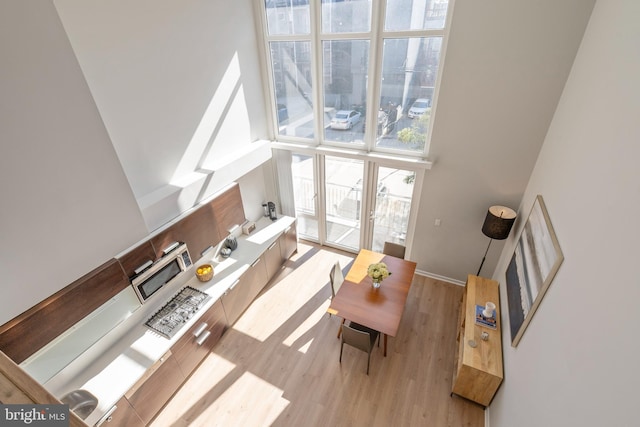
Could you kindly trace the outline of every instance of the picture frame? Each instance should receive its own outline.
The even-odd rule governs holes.
[[[506,270],[506,282],[511,338],[513,347],[517,346],[564,259],[560,246],[553,228],[542,195],[537,195],[525,224],[521,231],[511,259]]]

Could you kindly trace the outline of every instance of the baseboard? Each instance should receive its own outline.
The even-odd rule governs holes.
[[[486,407],[484,413],[484,427],[490,427],[490,421],[489,412],[490,408],[488,407]]]
[[[453,279],[443,276],[435,274],[420,270],[416,270],[415,273],[423,276],[428,277],[433,279],[447,282],[461,286],[465,286],[465,282]]]

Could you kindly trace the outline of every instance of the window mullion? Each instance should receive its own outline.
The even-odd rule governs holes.
[[[266,72],[266,78],[264,94],[265,94],[265,101],[267,102],[266,111],[269,112],[268,128],[272,138],[276,139],[278,135],[276,115],[274,108],[276,103],[275,96],[275,87],[273,69],[273,58],[271,50],[271,42],[273,37],[268,34],[268,25],[265,6],[264,2],[262,2],[259,8],[260,16],[257,25],[261,28],[262,42],[262,60],[264,64]]]
[[[321,145],[324,140],[324,107],[323,109],[324,102],[322,90],[323,84],[322,68],[323,66],[323,56],[322,41],[320,35],[322,26],[321,17],[321,11],[322,9],[321,0],[310,1],[311,13],[311,33],[312,61],[312,79],[314,87],[312,98],[315,108],[313,109],[315,142],[316,145]]]
[[[363,39],[367,40],[371,38],[371,33],[367,32],[360,32],[358,33],[324,33],[320,35],[321,41],[342,40],[363,40]]]
[[[285,41],[308,41],[312,39],[312,35],[301,35],[295,34],[291,35],[287,34],[288,35],[275,35],[267,36],[267,40],[270,42]]]
[[[368,71],[367,94],[367,102],[366,123],[377,123],[379,106],[376,100],[380,99],[382,63],[382,31],[384,23],[384,10],[386,5],[385,1],[376,2],[374,1],[372,5],[372,18],[370,48],[370,54]],[[366,149],[370,152],[375,150],[377,134],[377,126],[368,126],[364,138],[366,145]]]
[[[383,27],[385,23],[381,23],[380,33],[382,34],[384,38],[414,38],[418,37],[422,38],[429,37],[444,37],[445,33],[445,30],[415,30],[393,31],[384,31]]]

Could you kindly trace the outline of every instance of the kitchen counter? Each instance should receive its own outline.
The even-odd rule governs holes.
[[[89,425],[94,425],[145,373],[151,366],[163,356],[234,283],[249,267],[296,219],[284,216],[275,221],[263,218],[256,222],[256,229],[250,236],[242,235],[238,236],[238,248],[227,258],[220,258],[216,256],[221,245],[210,250],[192,266],[159,291],[144,304],[140,304],[131,314],[76,357],[72,361],[43,384],[46,389],[59,398],[76,389],[84,389],[93,394],[98,400],[98,406],[84,421]],[[143,323],[185,286],[190,286],[205,292],[212,297],[170,340],[145,327]],[[214,276],[209,282],[200,282],[194,274],[197,266],[207,263],[214,265]],[[45,351],[37,353],[37,357],[46,360],[47,351],[45,346]],[[134,288],[130,287],[121,292],[135,295]],[[56,344],[58,351],[66,345],[61,341]],[[130,295],[125,295],[126,299],[130,300]],[[29,367],[23,368],[29,373]]]

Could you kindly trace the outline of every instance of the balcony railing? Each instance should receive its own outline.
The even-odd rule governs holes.
[[[378,195],[376,202],[376,209],[374,242],[382,242],[390,239],[403,244],[408,225],[411,203],[411,199],[405,196],[396,195],[382,190]],[[359,229],[360,225],[361,202],[362,198],[361,188],[336,184],[326,184],[326,214],[328,223],[337,223]],[[296,215],[301,216],[314,216],[315,204],[313,180],[299,177],[296,181]],[[299,231],[301,235],[314,236],[318,233],[306,233],[303,229]],[[317,224],[313,222],[309,224]]]

